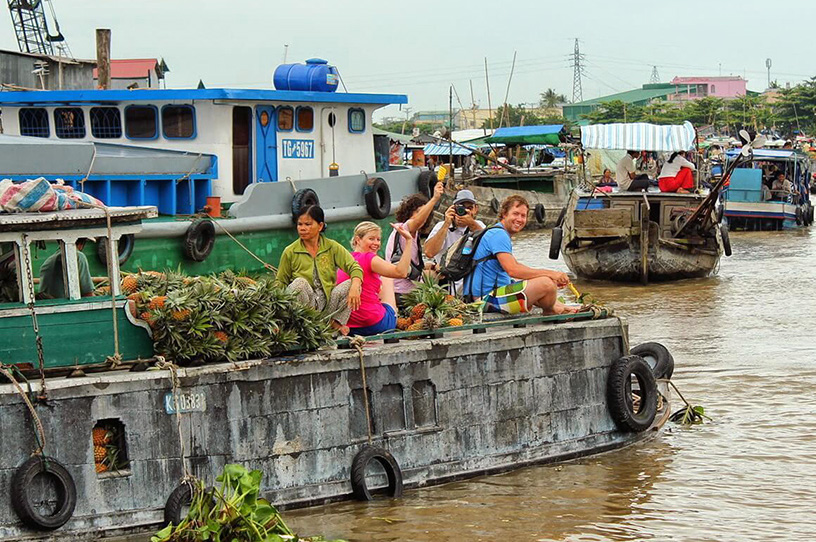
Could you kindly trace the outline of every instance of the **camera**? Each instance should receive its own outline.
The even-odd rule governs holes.
[[[463,205],[460,204],[455,206],[455,213],[459,216],[465,216],[468,212],[467,208]]]

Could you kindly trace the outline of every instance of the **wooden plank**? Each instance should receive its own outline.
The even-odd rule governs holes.
[[[587,228],[630,228],[632,224],[631,211],[628,209],[614,208],[610,209],[578,210],[574,211],[574,224],[576,229]]]
[[[627,237],[631,235],[637,235],[637,228],[608,227],[606,228],[576,228],[574,237],[580,238],[609,237]]]

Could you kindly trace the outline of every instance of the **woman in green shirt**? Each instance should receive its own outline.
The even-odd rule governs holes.
[[[311,205],[301,209],[297,217],[297,231],[300,238],[284,249],[277,271],[276,282],[296,294],[299,301],[331,316],[331,326],[345,336],[350,331],[346,324],[352,311],[358,309],[360,304],[363,271],[348,251],[340,243],[324,237],[325,223],[324,212],[318,205]],[[337,269],[343,269],[352,279],[336,285]]]

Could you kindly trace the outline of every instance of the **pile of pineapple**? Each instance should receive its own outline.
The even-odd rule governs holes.
[[[331,342],[331,331],[325,319],[316,311],[297,302],[292,294],[286,292],[274,283],[273,277],[265,275],[256,279],[227,271],[218,275],[189,277],[179,272],[162,272],[148,271],[125,275],[122,279],[122,292],[129,298],[129,309],[134,317],[144,320],[152,328],[155,352],[179,364],[229,360],[236,361],[269,356],[292,349],[315,350]]]
[[[118,440],[115,428],[98,425],[92,429],[92,440],[94,452],[95,470],[99,473],[118,470],[127,467],[127,461],[121,455],[117,442]]]
[[[447,289],[439,285],[438,281],[431,275],[425,274],[421,281],[417,282],[414,290],[405,296],[406,304],[406,309],[402,317],[397,318],[397,328],[401,330],[413,331],[432,330],[444,327],[460,326],[475,321],[479,313],[479,303],[467,304],[448,293]]]

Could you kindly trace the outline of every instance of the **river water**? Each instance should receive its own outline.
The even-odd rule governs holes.
[[[527,468],[510,473],[409,491],[398,501],[348,502],[285,512],[287,522],[303,534],[317,534],[354,541],[589,541],[680,540],[684,541],[813,540],[816,529],[816,349],[812,333],[816,303],[816,232],[777,232],[769,233],[731,233],[734,256],[723,259],[717,277],[646,286],[575,281],[579,288],[628,318],[632,345],[650,340],[665,343],[677,361],[673,380],[689,403],[703,406],[713,421],[686,428],[670,423],[656,439],[622,450],[561,464]],[[522,233],[515,241],[517,255],[525,264],[568,271],[563,261],[547,261],[548,232]]]

